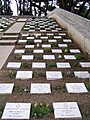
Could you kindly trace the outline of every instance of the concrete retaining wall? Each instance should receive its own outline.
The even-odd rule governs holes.
[[[55,19],[56,19],[56,20],[61,26],[62,27],[66,29],[67,29],[69,35],[80,47],[84,52],[89,54],[90,56],[90,20],[88,20],[82,17],[77,15],[64,10],[59,8],[56,8],[55,10],[51,12],[48,16],[49,18],[51,17]]]

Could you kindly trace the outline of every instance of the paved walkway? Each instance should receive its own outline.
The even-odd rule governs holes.
[[[0,70],[2,68],[7,59],[14,47],[15,46],[0,46]]]
[[[5,33],[20,33],[23,26],[24,26],[25,22],[16,22],[13,26],[8,29]]]

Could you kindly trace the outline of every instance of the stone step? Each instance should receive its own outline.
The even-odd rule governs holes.
[[[17,42],[17,40],[0,40],[0,45],[15,45]]]
[[[4,40],[11,39],[15,39],[13,40],[18,39],[19,35],[4,35],[0,38],[2,39],[6,39]]]

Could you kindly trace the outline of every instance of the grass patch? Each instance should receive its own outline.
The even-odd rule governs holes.
[[[76,59],[79,60],[85,59],[85,57],[81,54],[75,54]]]
[[[48,68],[55,67],[56,67],[55,63],[51,62],[47,63],[47,65]]]
[[[58,47],[58,44],[56,43],[51,43],[51,46],[54,47]]]
[[[90,91],[90,83],[87,83],[86,86],[87,90]]]
[[[29,68],[30,66],[30,64],[25,62],[24,61],[21,65],[21,68]]]
[[[14,91],[17,92],[29,92],[30,91],[27,86],[20,86],[18,85],[14,87]]]
[[[51,49],[45,49],[45,51],[44,49],[45,53],[51,53]]]

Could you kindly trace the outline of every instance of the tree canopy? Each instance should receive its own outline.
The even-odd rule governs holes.
[[[16,1],[17,9],[17,14],[20,15],[27,15],[42,16],[42,14],[45,15],[47,15],[48,11],[51,11],[55,9],[56,7],[56,5],[61,8],[66,10],[77,14],[87,18],[90,18],[90,0],[14,0]],[[12,15],[13,13],[11,9],[11,0],[0,0],[0,14],[3,15]]]

